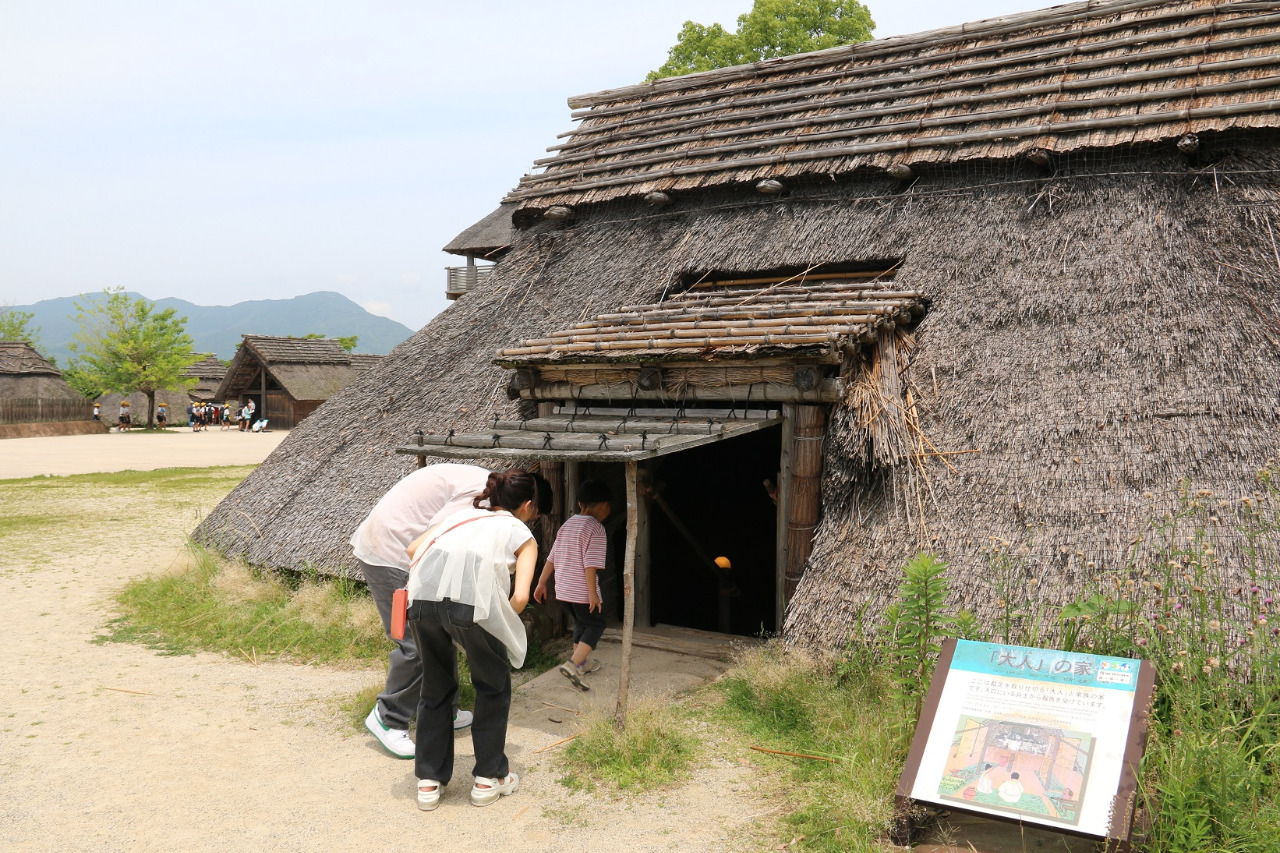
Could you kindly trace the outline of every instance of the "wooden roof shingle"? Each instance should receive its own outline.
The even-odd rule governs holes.
[[[607,201],[621,197],[807,175],[835,176],[860,170],[1009,158],[1039,148],[1058,153],[1179,138],[1185,134],[1241,128],[1280,127],[1280,3],[1251,0],[1090,0],[1024,14],[765,61],[580,96],[569,101],[581,123],[505,199],[522,210]]]
[[[765,353],[822,356],[838,354],[843,346],[867,338],[884,324],[907,320],[924,312],[922,296],[916,291],[894,289],[891,284],[836,279],[754,285],[695,287],[665,302],[621,308],[540,338],[522,341],[518,346],[498,350],[495,362],[510,367],[556,362],[657,361],[697,358],[741,358]]]

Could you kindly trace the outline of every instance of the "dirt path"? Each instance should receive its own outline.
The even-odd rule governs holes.
[[[35,505],[16,488],[1,489],[8,503],[0,503],[0,618],[4,631],[0,678],[0,845],[4,850],[398,850],[414,844],[441,850],[718,850],[755,846],[753,823],[777,807],[757,790],[740,757],[711,746],[694,779],[677,789],[627,796],[572,794],[556,781],[555,750],[535,752],[571,734],[575,709],[612,701],[612,690],[602,683],[590,694],[576,694],[552,671],[517,691],[509,734],[509,754],[522,779],[519,793],[483,810],[468,805],[471,739],[458,738],[458,771],[439,810],[423,814],[415,808],[412,762],[391,759],[339,711],[340,702],[381,679],[382,672],[242,661],[216,655],[164,656],[139,646],[92,642],[110,616],[110,596],[129,579],[182,562],[184,536],[235,480],[224,475],[209,485],[159,497],[69,483]],[[636,663],[639,691],[699,683],[716,672],[703,660],[643,651]],[[606,671],[616,672],[617,647],[601,646]],[[112,436],[104,438],[146,442],[148,437]]]

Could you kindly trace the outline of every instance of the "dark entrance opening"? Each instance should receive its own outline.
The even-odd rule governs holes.
[[[650,463],[649,481],[707,556],[729,558],[734,589],[730,602],[730,633],[750,636],[776,632],[777,507],[764,486],[765,479],[777,482],[781,448],[781,430],[779,426],[655,459]],[[720,584],[715,573],[702,563],[696,550],[656,502],[649,503],[651,622],[719,632]]]

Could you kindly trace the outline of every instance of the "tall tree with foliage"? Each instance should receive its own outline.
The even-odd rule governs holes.
[[[20,311],[13,308],[0,306],[0,340],[7,341],[26,341],[38,350],[40,349],[39,333],[40,329],[31,325],[35,315],[29,312]]]
[[[147,427],[154,426],[155,394],[159,389],[189,390],[196,382],[184,373],[199,358],[193,351],[193,341],[185,330],[186,317],[177,317],[174,307],[157,312],[155,304],[141,297],[135,299],[119,288],[105,290],[103,296],[74,303],[78,313],[71,318],[81,325],[69,347],[73,354],[67,372],[72,387],[90,396],[113,392],[127,394],[139,391],[146,395],[148,402]]]
[[[823,49],[870,39],[875,25],[868,8],[855,0],[755,0],[750,12],[739,16],[737,32],[728,32],[718,23],[707,26],[691,21],[686,21],[664,65],[647,76],[647,81]]]

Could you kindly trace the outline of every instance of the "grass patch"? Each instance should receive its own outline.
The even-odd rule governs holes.
[[[178,571],[129,582],[117,599],[123,615],[108,625],[104,641],[137,642],[175,652],[199,650],[218,651],[256,662],[265,659],[285,659],[313,663],[354,663],[368,665],[385,661],[389,650],[375,606],[363,585],[306,578],[296,583],[251,567],[222,561],[200,546],[192,544],[190,566]]]
[[[66,519],[56,515],[34,514],[7,514],[0,517],[0,536],[15,534],[32,534],[46,527],[61,523],[65,523]]]
[[[687,775],[690,765],[699,753],[699,740],[688,731],[689,721],[680,717],[670,705],[651,700],[642,700],[632,704],[628,711],[625,727],[620,733],[614,726],[611,714],[599,713],[586,717],[576,738],[568,744],[559,762],[564,774],[559,781],[574,790],[594,790],[599,783],[622,790],[639,789],[646,790],[670,784]]]
[[[893,817],[893,793],[913,731],[902,698],[895,694],[890,674],[882,668],[859,667],[844,659],[817,658],[771,645],[746,653],[713,689],[724,698],[713,713],[749,745],[825,758],[829,761],[754,753],[759,764],[784,775],[779,794],[788,800],[784,822],[790,835],[804,837],[804,849],[826,851],[881,851],[891,848],[883,841]]]
[[[4,481],[4,486],[47,488],[54,490],[68,489],[86,485],[162,487],[178,482],[209,484],[221,482],[237,483],[257,466],[225,466],[223,467],[201,468],[184,467],[156,469],[147,471],[129,470],[114,472],[80,474],[61,476],[39,475],[32,477]]]

